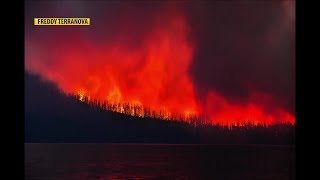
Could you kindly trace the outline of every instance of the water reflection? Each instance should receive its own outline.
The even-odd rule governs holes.
[[[233,146],[211,145],[121,145],[99,144],[25,144],[25,173],[26,179],[62,179],[75,180],[98,179],[102,180],[107,179],[213,179],[270,179],[274,180],[279,179],[295,179],[295,147],[269,146]]]

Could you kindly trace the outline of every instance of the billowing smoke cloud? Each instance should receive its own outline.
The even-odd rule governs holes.
[[[270,2],[264,1],[262,2],[222,2],[195,4],[188,6],[189,23],[193,29],[193,38],[195,39],[197,49],[190,69],[190,73],[197,87],[198,96],[203,99],[213,89],[224,96],[233,103],[240,103],[247,100],[255,91],[266,93],[274,97],[278,105],[283,106],[292,113],[294,112],[295,98],[295,42],[294,1],[274,1]]]
[[[174,2],[137,2],[133,3],[123,2],[89,2],[81,1],[31,2],[26,3],[25,67],[27,71],[39,74],[45,78],[57,82],[58,86],[66,92],[77,93],[81,92],[98,99],[111,101],[136,103],[156,109],[164,109],[170,114],[188,114],[193,113],[209,118],[209,121],[226,123],[249,120],[271,123],[279,121],[288,122],[294,122],[295,71],[294,3],[268,2],[231,2]],[[66,26],[56,27],[34,27],[32,23],[34,17],[91,17],[91,26],[71,27]]]

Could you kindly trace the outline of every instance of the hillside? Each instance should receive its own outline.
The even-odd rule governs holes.
[[[100,142],[109,143],[180,143],[186,144],[190,143],[247,144],[294,144],[295,136],[295,126],[288,124],[280,124],[267,127],[262,126],[252,127],[234,127],[231,131],[229,128],[220,126],[199,126],[195,127],[186,123],[162,120],[160,119],[135,117],[114,112],[106,111],[100,108],[91,106],[90,105],[80,101],[73,96],[67,95],[60,91],[53,83],[44,81],[39,77],[26,72],[25,75],[25,143],[48,142],[98,143]]]

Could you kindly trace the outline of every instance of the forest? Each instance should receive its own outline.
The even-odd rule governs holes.
[[[80,94],[67,94],[61,91],[54,83],[42,80],[39,76],[25,72],[25,142],[75,142],[88,143],[92,142],[115,143],[161,143],[165,144],[170,143],[181,144],[295,144],[295,125],[288,123],[280,123],[269,125],[260,123],[256,124],[249,121],[242,124],[231,124],[225,125],[216,123],[210,123],[206,118],[202,118],[192,115],[188,116],[178,115],[173,115],[169,116],[165,111],[156,111],[149,108],[133,104],[125,103],[112,104],[106,101],[90,100],[87,97]]]

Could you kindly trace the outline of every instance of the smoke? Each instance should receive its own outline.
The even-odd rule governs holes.
[[[196,6],[192,5],[188,6],[190,24],[193,29],[193,37],[196,43],[197,50],[190,69],[190,73],[197,88],[198,95],[201,99],[205,99],[207,94],[211,91],[216,91],[225,97],[232,103],[240,103],[247,100],[255,92],[265,93],[270,95],[276,100],[276,104],[283,107],[291,113],[294,113],[295,97],[295,37],[294,14],[294,1],[274,2],[260,1],[258,2],[224,2],[206,3]],[[266,106],[275,106],[275,104],[266,104]]]
[[[110,101],[114,103],[127,102],[150,107],[156,110],[163,110],[170,114],[195,114],[209,118],[213,122],[227,123],[250,120],[269,123],[279,122],[294,122],[294,74],[295,63],[294,48],[295,43],[294,34],[294,18],[292,14],[292,5],[287,3],[266,2],[254,3],[207,2],[147,3],[138,2],[134,3],[122,2],[57,2],[26,2],[25,70],[39,74],[49,80],[56,82],[61,89],[69,93],[83,93],[97,99]],[[91,26],[79,26],[36,27],[31,24],[34,17],[91,17]]]

